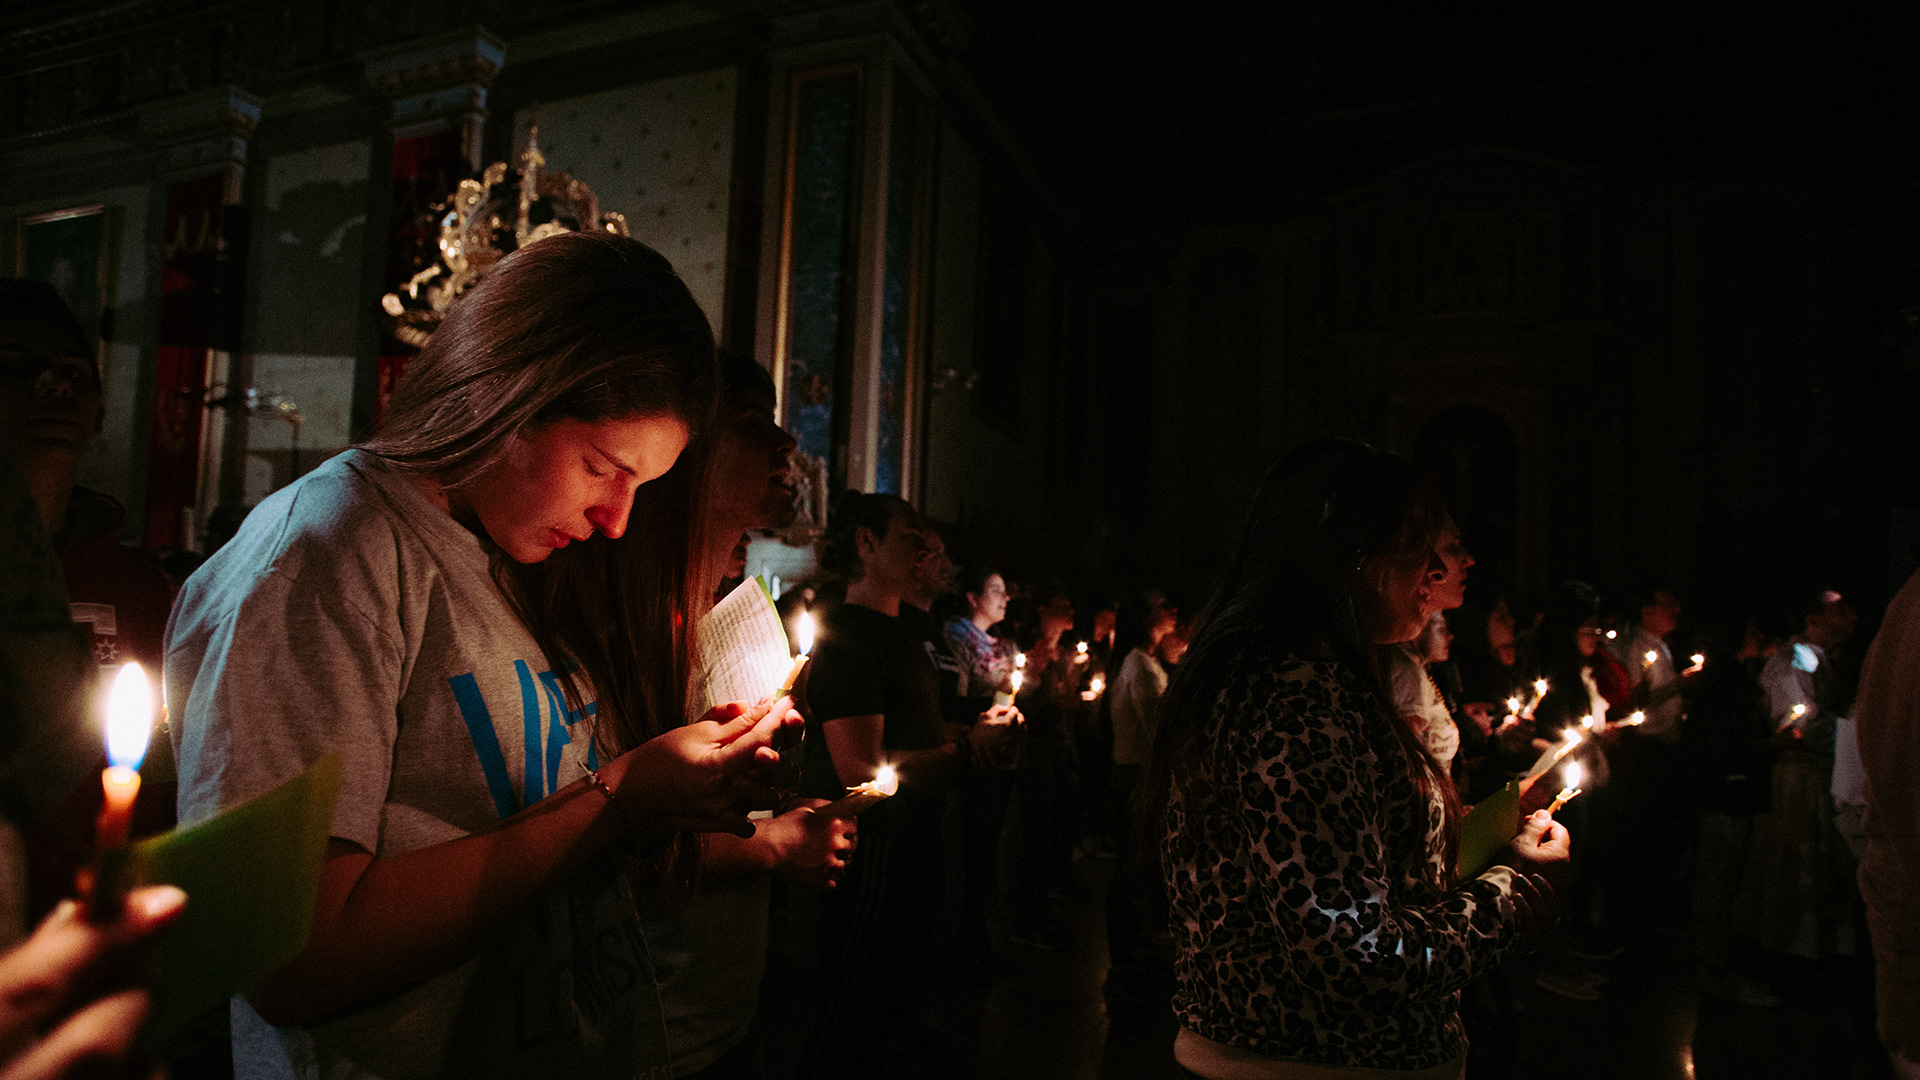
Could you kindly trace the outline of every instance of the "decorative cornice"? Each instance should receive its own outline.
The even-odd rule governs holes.
[[[394,101],[470,86],[483,89],[490,86],[505,61],[506,43],[482,27],[470,27],[423,41],[405,43],[372,52],[363,58],[366,81]]]
[[[261,116],[261,99],[237,87],[217,86],[157,103],[141,110],[140,125],[143,131],[163,143],[185,142],[211,138],[250,138]]]

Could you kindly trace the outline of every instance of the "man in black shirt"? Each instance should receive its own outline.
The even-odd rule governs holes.
[[[823,973],[818,1015],[799,1072],[800,1077],[886,1076],[889,1037],[903,1029],[918,996],[924,952],[940,902],[942,867],[940,821],[944,792],[966,770],[973,752],[991,752],[1010,737],[1019,714],[1009,706],[981,715],[956,739],[940,712],[939,677],[920,636],[899,618],[903,598],[915,590],[915,574],[927,547],[923,525],[913,507],[896,497],[849,492],[836,504],[822,557],[823,568],[848,580],[846,600],[823,617],[806,690],[811,710],[801,783],[808,794],[830,798],[874,777],[881,765],[893,767],[900,781],[897,794],[861,815],[859,849],[841,884],[823,903]]]

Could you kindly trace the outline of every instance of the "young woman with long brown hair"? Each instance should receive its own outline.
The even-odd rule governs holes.
[[[609,599],[583,565],[541,568],[558,551],[626,533],[637,490],[668,473],[714,405],[714,348],[706,320],[664,258],[641,244],[605,233],[548,237],[512,255],[451,310],[400,386],[380,434],[270,497],[184,588],[168,634],[167,686],[176,718],[182,821],[198,820],[266,791],[332,753],[343,775],[310,942],[303,954],[232,1005],[236,1075],[243,1077],[664,1076],[671,1069],[627,859],[657,849],[678,828],[751,832],[744,814],[775,799],[762,774],[776,730],[799,719],[786,701],[721,708],[685,725],[683,677],[690,638],[677,623],[691,579],[692,496],[682,477],[649,492],[651,519],[636,523],[672,550],[659,587]],[[602,635],[622,651],[586,651]]]
[[[1355,443],[1323,439],[1290,453],[1264,481],[1233,567],[1168,688],[1152,753],[1135,804],[1161,837],[1177,953],[1177,1060],[1198,1076],[1300,1078],[1459,1077],[1466,1047],[1457,1012],[1457,990],[1509,953],[1550,915],[1552,893],[1535,873],[1567,858],[1567,833],[1543,814],[1529,820],[1500,865],[1470,881],[1452,880],[1457,803],[1435,762],[1391,705],[1379,647],[1413,638],[1428,615],[1430,585],[1446,574],[1434,548],[1444,513],[1409,461]]]

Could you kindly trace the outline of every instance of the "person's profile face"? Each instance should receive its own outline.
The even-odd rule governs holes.
[[[796,444],[793,438],[773,421],[773,402],[761,395],[753,394],[726,414],[718,436],[710,482],[709,510],[726,529],[780,529],[792,524],[797,514],[790,458]]]
[[[885,535],[877,536],[866,530],[869,541],[861,551],[863,580],[870,579],[904,595],[912,591],[916,568],[925,550],[926,542],[918,515],[906,507],[897,505],[892,508]]]
[[[1437,566],[1430,587],[1430,604],[1438,611],[1452,610],[1464,605],[1467,570],[1476,564],[1473,556],[1465,549],[1457,523],[1449,515],[1444,522],[1434,548],[1434,556]]]
[[[1359,572],[1354,595],[1363,634],[1374,644],[1393,644],[1411,641],[1420,634],[1431,615],[1430,558],[1424,558],[1383,564],[1384,560],[1367,559]]]
[[[541,562],[555,550],[600,533],[616,539],[626,531],[636,488],[661,476],[670,469],[690,439],[688,425],[676,416],[661,415],[592,423],[565,419],[515,438],[506,455],[453,493],[495,544],[519,563]]]
[[[1008,591],[1003,577],[998,574],[989,574],[985,580],[979,592],[967,594],[976,620],[985,619],[989,626],[1002,621],[1005,617],[1008,600]]]

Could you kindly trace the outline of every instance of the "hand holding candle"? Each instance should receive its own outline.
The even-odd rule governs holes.
[[[773,696],[776,699],[789,695],[808,661],[815,634],[813,616],[807,611],[802,611],[796,623],[796,635],[799,646],[799,651],[783,683]]]

